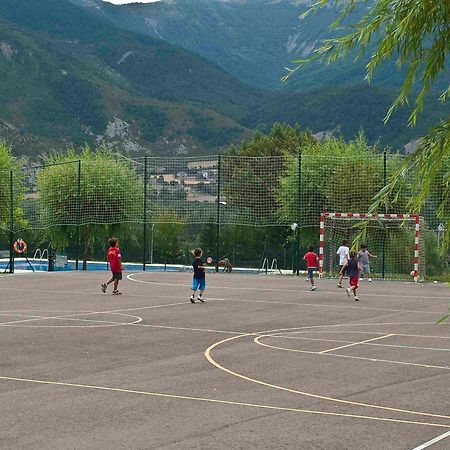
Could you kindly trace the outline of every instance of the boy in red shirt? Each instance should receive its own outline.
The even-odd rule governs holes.
[[[113,295],[118,295],[123,294],[118,291],[118,286],[119,282],[122,278],[122,272],[121,255],[120,250],[118,247],[118,239],[114,237],[109,239],[110,248],[108,249],[107,256],[112,274],[112,277],[106,283],[102,283],[101,288],[103,293],[106,293],[107,287],[110,283],[114,282],[113,289]]]
[[[314,247],[310,246],[307,253],[305,254],[303,258],[307,263],[308,277],[311,283],[311,289],[309,290],[313,291],[317,289],[314,283],[314,272],[317,268],[317,262],[319,258],[317,254],[314,251]]]

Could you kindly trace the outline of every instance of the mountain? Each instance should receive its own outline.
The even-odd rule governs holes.
[[[157,39],[121,30],[107,22],[94,17],[82,9],[64,0],[23,1],[3,0],[0,6],[0,76],[2,80],[0,102],[0,132],[24,153],[33,154],[50,148],[61,147],[61,142],[79,144],[101,140],[125,143],[130,150],[154,149],[162,153],[192,151],[199,153],[224,146],[248,136],[250,132],[232,118],[246,115],[248,110],[258,99],[257,92],[249,89],[217,67],[200,57]]]
[[[322,40],[335,35],[328,27],[338,16],[336,6],[325,7],[301,20],[300,15],[310,7],[312,0],[163,0],[153,3],[137,3],[119,6],[98,0],[71,0],[97,16],[108,20],[119,27],[160,38],[203,56],[253,88],[262,88],[278,92],[278,96],[260,93],[258,103],[245,118],[238,120],[246,126],[266,130],[275,121],[298,122],[316,132],[339,131],[345,139],[353,137],[357,131],[363,129],[371,142],[378,141],[382,144],[398,147],[426,133],[430,126],[448,114],[448,108],[437,101],[437,91],[430,96],[430,108],[426,109],[416,128],[405,128],[410,108],[401,108],[386,126],[382,123],[385,113],[396,96],[405,74],[398,71],[392,61],[385,64],[378,70],[371,86],[364,82],[365,66],[373,48],[369,48],[365,56],[357,57],[356,52],[351,52],[347,59],[330,65],[314,63],[301,70],[284,85],[279,82],[291,60],[309,56]],[[350,20],[356,20],[370,7],[371,1],[364,2],[354,12]],[[437,81],[437,88],[448,86],[450,76],[443,74]]]
[[[67,0],[2,0],[0,7],[0,136],[11,142],[16,152],[32,157],[73,144],[104,142],[119,149],[140,154],[203,154],[218,151],[251,135],[253,129],[267,131],[276,120],[299,125],[323,134],[332,132],[350,139],[363,128],[371,141],[398,147],[424,134],[429,125],[443,116],[441,104],[429,109],[427,115],[414,130],[404,130],[408,110],[403,110],[386,126],[381,122],[394,91],[363,85],[322,88],[300,93],[261,90],[239,81],[222,68],[205,58],[160,39],[121,27],[111,22],[103,7],[94,0],[77,5]],[[234,7],[236,2],[226,2]],[[121,8],[113,10],[121,14]]]
[[[163,0],[153,3],[137,3],[119,6],[98,0],[72,0],[121,27],[156,37],[205,57],[250,86],[273,90],[305,90],[358,83],[364,79],[365,67],[371,53],[357,61],[352,61],[357,54],[351,54],[348,60],[335,62],[332,67],[322,64],[312,64],[303,70],[285,86],[279,80],[286,73],[285,66],[292,66],[291,60],[308,58],[321,41],[337,34],[328,27],[338,16],[337,6],[325,7],[301,20],[300,15],[306,11],[313,2],[309,0],[233,0],[229,1],[213,0]],[[399,87],[402,74],[397,72],[393,64],[386,64],[374,82],[374,87]],[[353,20],[359,18],[368,6],[365,2],[352,14]]]

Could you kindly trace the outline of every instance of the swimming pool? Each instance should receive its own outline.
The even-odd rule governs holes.
[[[164,264],[147,264],[145,268],[146,271],[163,272],[192,272],[192,266]],[[87,261],[87,271],[110,271],[108,262],[91,261]],[[48,272],[48,259],[30,259],[29,261],[36,272]],[[33,271],[25,258],[15,258],[14,266],[16,270]],[[136,272],[143,271],[143,265],[140,263],[123,263],[123,269],[126,271]],[[54,271],[75,271],[75,260],[69,260],[61,267],[55,266]],[[258,273],[258,268],[233,268],[233,272],[238,273],[246,273],[253,274]],[[9,258],[0,259],[0,272],[4,271],[7,267],[9,262]],[[82,261],[79,261],[79,271],[82,267]]]
[[[14,266],[16,270],[25,270],[32,271],[30,264],[32,265],[35,271],[48,271],[48,259],[29,259],[29,265],[25,258],[15,258]],[[184,271],[189,271],[191,268],[187,266],[177,265],[155,264],[150,265],[146,265],[146,270],[151,271],[169,271],[173,272]],[[108,262],[88,261],[87,264],[87,270],[92,271],[110,271]],[[123,269],[127,271],[139,271],[143,270],[143,265],[138,263],[123,263]],[[54,271],[71,271],[75,270],[75,261],[70,260],[62,267],[55,266]],[[0,259],[0,271],[4,271],[7,267],[10,259]],[[79,271],[82,267],[82,261],[79,261]]]

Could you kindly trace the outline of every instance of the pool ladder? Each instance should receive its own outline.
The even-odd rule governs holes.
[[[49,253],[47,248],[42,250],[39,248],[37,248],[34,253],[32,260],[33,264],[35,264],[35,260],[37,259],[41,262],[44,258],[46,253],[47,255],[47,261],[49,257]],[[39,258],[36,257],[39,255]]]

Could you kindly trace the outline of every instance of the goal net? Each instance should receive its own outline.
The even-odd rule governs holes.
[[[424,243],[422,236],[423,221],[419,215],[399,214],[375,214],[326,212],[320,215],[319,276],[337,276],[339,269],[339,260],[337,251],[343,241],[347,241],[350,249],[358,252],[363,244],[367,245],[370,253],[376,257],[370,259],[370,278],[409,279],[416,281],[425,275]]]

